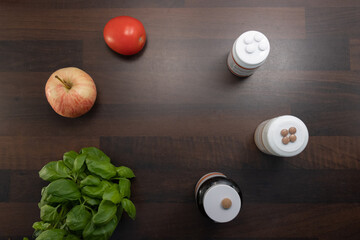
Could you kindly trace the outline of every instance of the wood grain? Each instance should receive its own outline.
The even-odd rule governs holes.
[[[0,169],[25,170],[40,170],[47,162],[52,161],[61,160],[64,153],[71,150],[77,151],[86,146],[92,146],[99,147],[99,139],[95,137],[80,137],[76,136],[64,137],[55,136],[43,137],[31,137],[17,136],[19,137],[0,136]]]
[[[39,178],[38,171],[49,161],[61,159],[64,152],[88,146],[99,147],[110,156],[115,165],[131,166],[137,176],[132,182],[132,198],[137,208],[137,218],[134,222],[126,216],[121,221],[112,238],[144,239],[257,240],[336,240],[360,238],[360,190],[359,186],[360,156],[360,71],[359,43],[360,2],[355,0],[287,0],[205,0],[132,0],[77,1],[61,0],[47,1],[1,0],[0,6],[0,240],[21,240],[25,236],[32,237],[32,223],[38,220],[40,212],[37,206],[41,189],[47,183]],[[89,113],[77,119],[69,119],[58,116],[47,103],[44,91],[45,83],[54,70],[67,66],[77,66],[89,73],[95,81],[98,91],[96,103]],[[233,222],[218,225],[200,214],[194,201],[194,185],[201,176],[211,171],[223,172],[239,184],[243,192],[243,205],[239,216]],[[309,143],[304,152],[293,158],[279,158],[261,153],[254,144],[253,136],[255,129],[262,121],[285,114],[295,115],[305,122],[310,134]],[[236,38],[243,32],[253,28],[266,34],[270,41],[271,51],[268,60],[251,77],[239,79],[230,73],[226,65],[226,58]],[[110,50],[103,41],[103,28],[108,20],[119,15],[133,16],[142,21],[147,33],[147,43],[143,51],[133,57],[123,57]]]
[[[360,40],[359,38],[357,39],[350,39],[350,56],[351,70],[357,71],[360,70]]]
[[[50,71],[66,66],[76,66],[80,68],[82,67],[82,43],[79,41],[0,41],[0,51],[2,55],[0,63],[0,71],[6,72],[7,71],[27,72],[46,71]]]
[[[263,0],[185,0],[185,6],[190,8],[194,8],[205,7],[205,8],[212,7],[216,7],[220,8],[225,7],[260,7],[258,6],[265,7],[324,7],[324,4],[326,4],[326,7],[359,7],[360,5],[359,1],[349,0],[345,0],[340,2],[336,0],[319,1],[307,0],[300,1],[296,0],[275,0],[271,1]]]
[[[238,183],[243,193],[244,203],[328,203],[359,203],[360,196],[358,183],[360,179],[358,170],[311,170],[281,169],[269,170],[232,168],[220,165],[212,168],[206,167],[190,167],[188,163],[186,167],[178,165],[177,167],[171,167],[175,163],[169,160],[169,168],[162,170],[155,170],[160,168],[147,163],[140,165],[130,165],[134,170],[137,177],[132,183],[132,198],[135,204],[140,203],[166,202],[179,203],[194,203],[194,190],[196,182],[205,174],[210,171],[219,170]],[[40,199],[41,188],[49,183],[41,180],[38,176],[38,171],[11,171],[11,183],[9,197],[9,202],[38,202]],[[155,183],[149,179],[161,178],[166,180]],[[123,161],[119,162],[115,161],[116,165],[128,165]]]
[[[359,21],[360,17],[360,7],[339,7],[335,8],[323,7],[319,7],[317,8],[310,8],[306,9],[306,31],[307,37],[323,37],[325,36],[329,38],[337,36],[359,37],[360,33],[360,25]]]
[[[0,8],[0,21],[4,23],[0,27],[0,40],[21,40],[25,39],[44,40],[67,40],[102,39],[102,32],[105,25],[109,19],[121,15],[129,15],[139,19],[143,22],[145,28],[148,33],[148,39],[150,44],[151,39],[190,39],[194,38],[205,39],[211,38],[220,39],[230,39],[234,40],[244,31],[254,28],[256,28],[273,38],[305,38],[305,13],[303,8],[254,8],[254,11],[249,12],[247,8],[223,8],[220,16],[217,9],[208,8],[204,9],[190,8],[142,8],[136,9],[120,8],[98,9],[48,9],[44,10],[40,9],[33,9],[29,11],[25,8],[12,8],[8,9],[4,8]],[[264,16],[258,19],[257,15]],[[20,19],[17,14],[22,14]]]

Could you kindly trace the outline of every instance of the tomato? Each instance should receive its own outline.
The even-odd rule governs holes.
[[[146,40],[146,34],[145,29],[143,25],[140,21],[135,18],[128,16],[119,16],[110,20],[105,26],[103,33],[104,38],[107,45],[113,50],[118,53],[125,55],[132,55],[137,53],[144,47]]]

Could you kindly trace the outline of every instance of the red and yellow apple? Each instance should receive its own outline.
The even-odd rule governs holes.
[[[96,99],[97,93],[95,84],[93,80],[89,74],[78,68],[74,67],[68,67],[57,70],[53,73],[48,80],[45,87],[45,91],[46,97],[49,103],[55,112],[62,116],[71,118],[75,118],[80,116],[88,112],[92,107]]]

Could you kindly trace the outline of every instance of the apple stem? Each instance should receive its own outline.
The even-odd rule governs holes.
[[[71,85],[65,81],[61,79],[61,78],[56,75],[55,74],[55,78],[57,78],[67,89],[71,89]]]

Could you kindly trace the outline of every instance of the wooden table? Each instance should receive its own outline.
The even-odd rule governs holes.
[[[46,183],[38,177],[38,171],[46,162],[61,159],[64,152],[88,146],[99,147],[110,156],[116,165],[127,165],[133,169],[137,177],[132,183],[132,198],[137,208],[137,219],[133,221],[125,216],[111,239],[360,239],[360,49],[360,2],[355,0],[284,1],[250,0],[171,0],[128,1],[112,0],[53,0],[1,0],[0,11],[0,239],[21,239],[32,234],[32,223],[40,218],[37,203],[40,198],[40,190]],[[67,119],[56,114],[47,103],[44,92],[45,83],[52,72],[65,66],[76,66],[88,72],[94,79],[98,89],[98,98],[94,107],[88,114],[76,119]],[[244,194],[243,208],[235,220],[226,224],[216,224],[201,215],[194,202],[194,185],[202,175],[214,170],[223,172],[239,184]],[[254,129],[264,120],[286,114],[296,115],[307,124],[310,134],[309,144],[303,153],[293,158],[279,158],[262,154],[256,147],[253,140]],[[251,77],[241,80],[230,73],[226,65],[226,58],[235,39],[243,32],[253,29],[267,34],[271,44],[271,52],[266,63]],[[142,20],[148,35],[147,45],[140,54],[128,58],[117,55],[105,45],[102,34],[103,27],[109,19],[119,15],[129,15]]]

